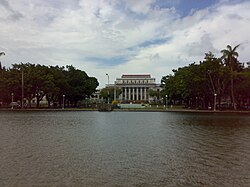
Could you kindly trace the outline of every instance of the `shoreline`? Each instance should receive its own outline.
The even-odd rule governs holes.
[[[187,109],[158,109],[152,108],[154,109],[149,109],[145,108],[147,109],[115,109],[112,111],[108,111],[111,112],[175,112],[182,113],[180,112],[187,113],[227,113],[234,114],[232,113],[239,114],[250,114],[250,111],[246,111],[238,110],[237,111],[231,110],[215,110],[217,111],[209,110],[205,110]],[[98,111],[98,109],[96,108],[74,108],[56,109],[41,108],[23,109],[19,109],[3,108],[5,109],[0,109],[0,113],[2,111],[15,112],[34,111],[53,111],[57,112],[58,111],[73,111],[71,112],[78,111],[84,111],[88,112],[93,111]]]

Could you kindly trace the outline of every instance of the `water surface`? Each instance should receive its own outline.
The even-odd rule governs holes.
[[[63,111],[53,112],[35,111],[33,112],[0,112],[0,186],[18,186],[22,187],[37,186],[41,187],[56,186],[151,186],[250,186],[250,116],[246,115],[205,114],[191,113],[143,112],[112,112],[108,113],[94,112],[77,112]]]

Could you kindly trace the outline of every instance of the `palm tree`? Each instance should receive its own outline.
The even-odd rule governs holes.
[[[0,52],[0,56],[5,55],[5,53],[4,52]]]
[[[230,79],[231,83],[231,99],[233,106],[234,110],[238,109],[236,107],[234,95],[234,84],[233,77],[234,67],[236,67],[237,62],[237,58],[239,55],[237,51],[236,53],[236,49],[241,45],[239,44],[237,45],[233,48],[229,45],[227,45],[227,48],[222,50],[221,51],[222,55],[222,59],[226,60],[225,61],[226,66],[228,66],[230,67],[231,75]]]

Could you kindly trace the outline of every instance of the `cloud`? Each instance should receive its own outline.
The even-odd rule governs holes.
[[[58,1],[28,0],[21,1],[9,0],[1,0],[0,5],[0,51],[5,51],[7,55],[1,58],[2,64],[9,66],[13,63],[25,62],[38,63],[48,65],[64,65],[71,64],[85,71],[90,75],[98,78],[101,88],[105,83],[107,78],[105,74],[109,73],[111,82],[124,73],[151,73],[160,82],[161,77],[170,73],[172,69],[202,60],[206,52],[211,51],[219,56],[219,51],[229,45],[242,44],[238,50],[242,61],[250,61],[248,52],[250,49],[248,36],[250,31],[250,17],[249,13],[250,5],[248,1],[236,1],[232,4],[228,1],[224,1],[204,7],[200,9],[196,7],[192,12],[184,16],[179,14],[181,5],[187,1],[175,1],[151,0],[141,1],[125,0],[121,1],[109,0],[76,0],[72,1],[62,0]]]
[[[2,0],[0,1],[0,5],[1,5],[6,8],[6,9],[11,11],[12,10],[7,0]]]
[[[15,21],[21,19],[23,16],[20,12],[13,10],[8,1],[6,0],[1,0],[0,2],[0,6],[2,6],[6,11],[7,9],[7,12],[3,11],[4,14],[5,12],[8,16],[6,17],[8,21],[11,20],[11,21]]]
[[[156,2],[154,1],[156,0],[148,0],[140,1],[128,0],[123,1],[125,2],[125,7],[133,12],[135,12],[137,14],[147,14],[151,9],[151,5]]]
[[[201,40],[191,43],[187,44],[187,46],[186,46],[188,50],[187,49],[187,53],[190,57],[203,55],[205,50],[207,52],[209,51],[218,52],[214,47],[210,36],[208,35],[210,34],[205,34],[199,39]]]

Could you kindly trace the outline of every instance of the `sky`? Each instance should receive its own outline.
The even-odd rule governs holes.
[[[108,72],[110,84],[123,74],[150,74],[156,78],[156,82],[160,83],[162,76],[171,74],[173,69],[189,65],[190,63],[202,61],[206,52],[212,51],[217,57],[221,56],[220,51],[225,48],[228,44],[234,46],[241,44],[238,49],[240,62],[250,62],[250,0],[244,0],[69,0],[0,0],[0,50],[7,54],[0,57],[3,66],[9,67],[15,63],[27,63],[64,66],[71,65],[86,72],[90,76],[96,77],[100,83],[99,88],[104,87],[108,80],[106,74]]]

